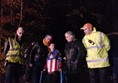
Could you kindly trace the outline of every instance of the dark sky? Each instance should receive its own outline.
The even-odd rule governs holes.
[[[22,23],[26,24],[31,21],[35,21],[38,22],[32,25],[34,26],[29,26],[25,25],[26,31],[30,35],[32,31],[35,35],[36,36],[42,34],[40,33],[44,34],[48,32],[48,33],[52,33],[54,36],[55,42],[57,43],[57,47],[61,49],[64,49],[64,46],[66,42],[64,37],[64,33],[69,30],[73,31],[75,34],[77,38],[81,40],[84,34],[81,30],[80,32],[80,27],[82,27],[84,23],[89,22],[93,23],[94,26],[99,30],[105,33],[109,33],[114,31],[118,31],[118,4],[117,6],[118,0],[51,0],[49,1],[47,0],[46,8],[44,7],[41,11],[39,6],[44,6],[44,3],[41,2],[43,0],[26,0],[24,7],[28,7],[33,8],[36,10],[37,14],[33,13],[33,14],[28,13],[30,12],[23,14],[25,15],[23,19],[24,22]],[[6,25],[5,24],[4,29],[9,30],[14,30],[14,26],[8,26]],[[42,16],[47,18],[46,19],[42,19],[41,15]],[[35,2],[38,1],[41,3],[39,3]],[[41,28],[44,26],[46,28]],[[39,5],[36,7],[34,6]],[[25,10],[24,11],[25,13]]]

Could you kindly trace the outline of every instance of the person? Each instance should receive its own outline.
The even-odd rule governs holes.
[[[61,69],[62,67],[62,62],[61,53],[59,52],[60,51],[55,48],[55,44],[53,43],[51,43],[49,47],[50,51],[47,56],[46,63],[45,67],[43,71],[47,71],[48,75],[46,80],[45,83],[60,83],[60,78],[59,75],[60,77],[60,72],[59,71],[63,70]]]
[[[118,83],[118,57],[117,53],[118,49],[117,51],[118,46],[117,41],[118,43],[118,32],[111,32],[113,33],[108,33],[107,36],[109,37],[111,45],[111,48],[109,52],[110,59],[111,67],[110,66],[111,70],[111,79],[112,83]]]
[[[25,70],[23,78],[25,83],[30,83],[31,79],[31,78],[32,72],[31,74],[32,70],[32,67],[30,67],[29,63],[30,65],[29,60],[31,51],[35,43],[35,40],[32,40],[31,44],[28,46],[24,52],[25,64]]]
[[[67,31],[65,34],[65,38],[67,41],[66,45],[65,46],[64,52],[66,57],[65,58],[65,71],[67,74],[66,73],[67,79],[67,83],[81,83],[81,82],[83,83],[82,77],[83,71],[81,70],[85,70],[83,69],[85,65],[86,67],[85,60],[86,55],[85,57],[86,51],[86,50],[83,45],[82,42],[81,42],[77,39],[72,31]]]
[[[85,35],[82,40],[82,41],[84,45],[87,50],[87,55],[86,60],[89,73],[90,77],[90,83],[108,83],[109,81],[108,82],[109,74],[108,76],[109,66],[110,66],[108,52],[110,48],[110,41],[108,37],[102,32],[98,31],[97,32],[95,27],[92,27],[94,26],[90,23],[85,23],[83,27],[82,26],[81,30],[84,30]]]
[[[27,45],[23,36],[24,32],[24,31],[23,27],[18,27],[18,29],[16,31],[15,37],[13,38],[9,37],[7,41],[5,42],[4,51],[5,56],[6,54],[5,63],[6,68],[5,79],[5,83],[19,83],[20,76],[21,74],[19,73],[23,72],[21,70],[22,66],[24,63],[24,54],[23,56],[24,50],[25,50]]]
[[[32,48],[30,55],[29,63],[31,64],[29,64],[32,69],[32,72],[31,83],[39,83],[40,79],[40,74],[44,67],[47,55],[48,55],[49,50],[48,46],[49,46],[51,42],[53,37],[52,36],[51,34],[47,34],[43,39],[43,40],[35,42],[35,43]]]

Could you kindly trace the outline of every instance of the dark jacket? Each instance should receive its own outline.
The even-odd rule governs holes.
[[[42,43],[40,43],[36,42],[33,46],[32,51],[31,49],[30,59],[29,60],[32,65],[33,63],[33,66],[39,66],[43,68],[45,64],[46,59],[48,52],[48,48]]]
[[[78,72],[85,66],[86,66],[85,58],[86,52],[86,50],[81,42],[76,39],[74,41],[70,42],[67,43],[65,47],[65,51],[63,52],[65,52],[66,60],[66,68],[67,72],[74,73],[74,72]]]
[[[28,65],[29,63],[29,59],[31,58],[30,55],[32,49],[34,45],[35,44],[32,45],[31,43],[26,49],[24,52],[24,55],[25,61]]]

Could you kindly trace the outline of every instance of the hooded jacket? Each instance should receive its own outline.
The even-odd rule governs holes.
[[[102,32],[98,31],[97,32],[94,26],[92,33],[88,35],[85,35],[82,41],[87,50],[87,55],[86,59],[88,67],[89,68],[98,68],[107,67],[111,65],[109,63],[108,52],[110,48],[110,41],[106,35]]]

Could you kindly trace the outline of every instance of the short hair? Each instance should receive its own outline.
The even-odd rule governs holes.
[[[46,39],[47,36],[51,36],[52,38],[54,37],[50,34],[46,34],[45,37]]]
[[[22,30],[24,33],[24,31],[23,27],[18,27],[17,30]]]
[[[75,35],[72,31],[68,31],[64,34],[73,35],[71,36],[75,37]]]
[[[23,27],[18,27],[18,29],[22,29],[23,31]]]

